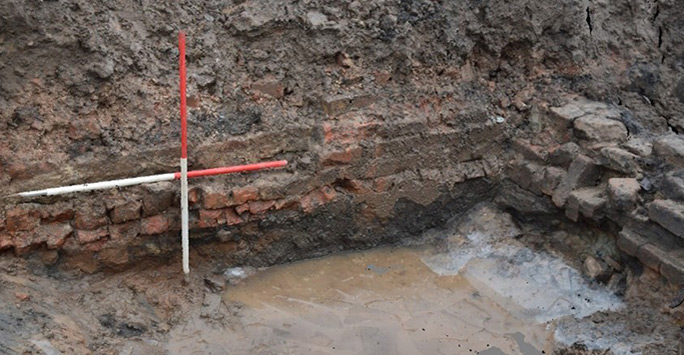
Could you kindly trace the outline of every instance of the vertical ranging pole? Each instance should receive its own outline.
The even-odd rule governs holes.
[[[182,230],[182,256],[183,272],[189,274],[189,239],[188,222],[189,218],[188,211],[188,194],[187,171],[187,124],[186,101],[186,76],[185,53],[185,34],[181,31],[179,34],[179,60],[180,82],[180,105],[181,127],[181,156],[180,160],[181,174],[181,208]]]

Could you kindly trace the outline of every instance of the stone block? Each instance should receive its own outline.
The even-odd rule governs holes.
[[[662,184],[662,192],[668,199],[680,201],[684,201],[684,169],[678,169],[680,170],[671,171],[666,174]]]
[[[619,234],[617,241],[617,245],[620,250],[631,256],[636,256],[638,249],[642,246],[649,242],[647,239],[633,230],[628,228],[624,228]]]
[[[568,218],[576,222],[580,214],[586,217],[597,220],[601,218],[600,211],[606,203],[605,192],[602,187],[595,187],[593,188],[583,188],[572,191],[567,200],[565,213]]]
[[[541,188],[545,172],[542,166],[541,166],[536,163],[522,160],[518,160],[511,163],[508,174],[509,178],[520,186],[538,195],[542,195]]]
[[[577,155],[580,154],[581,149],[575,142],[569,142],[564,144],[552,151],[549,157],[550,163],[556,166],[567,168]]]
[[[41,217],[43,223],[47,223],[64,222],[69,221],[74,218],[75,211],[71,202],[60,201],[53,204],[46,205],[42,205],[39,209]]]
[[[590,114],[576,119],[574,122],[574,126],[575,134],[578,138],[589,141],[602,143],[617,142],[622,142],[626,140],[628,136],[628,131],[622,122],[612,119],[593,114]]]
[[[513,149],[518,152],[522,154],[525,159],[533,160],[541,162],[545,162],[548,158],[548,151],[542,146],[532,144],[528,141],[523,139],[518,138],[514,138],[512,141]]]
[[[677,285],[684,286],[684,249],[677,250],[671,251],[666,254],[664,254],[661,260],[660,273],[670,282]]]
[[[671,200],[656,200],[648,205],[648,214],[650,219],[659,224],[666,229],[681,238],[684,238],[684,205]]]
[[[684,166],[684,136],[676,134],[671,134],[657,138],[654,142],[654,149],[657,155],[669,163],[677,167],[681,167]]]
[[[529,191],[522,188],[516,184],[509,181],[503,181],[500,192],[497,196],[495,201],[500,205],[517,211],[522,215],[547,215],[556,213],[557,209],[547,197],[538,196]]]
[[[623,143],[622,147],[633,154],[637,155],[643,158],[647,158],[647,157],[651,156],[653,149],[653,145],[650,141],[643,138],[634,138],[634,137]]]
[[[638,200],[639,192],[641,189],[639,182],[633,178],[611,178],[608,182],[608,195],[610,203],[614,208],[625,211],[630,211],[634,209]]]
[[[663,251],[653,244],[647,243],[641,246],[640,246],[636,253],[636,256],[639,260],[641,262],[648,267],[660,273],[660,268],[662,257]]]
[[[604,283],[608,281],[612,273],[612,271],[608,265],[592,256],[588,256],[585,260],[583,265],[583,269],[584,273],[592,279],[599,281]]]
[[[601,149],[599,162],[603,165],[610,169],[621,173],[634,178],[641,170],[638,163],[638,156],[628,152],[629,151],[614,147],[605,147]]]
[[[553,203],[558,207],[564,207],[568,197],[573,190],[580,187],[594,186],[600,175],[600,171],[598,167],[592,159],[584,155],[578,155],[570,165],[567,175],[559,184],[552,196]]]
[[[550,196],[553,195],[553,192],[560,183],[566,177],[567,173],[566,171],[560,168],[556,167],[545,167],[544,172],[544,177],[542,181],[541,189],[542,193]]]

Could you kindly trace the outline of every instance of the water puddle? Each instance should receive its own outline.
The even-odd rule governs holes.
[[[206,344],[200,352],[227,353],[391,354],[452,354],[456,353],[491,354],[541,354],[541,350],[550,348],[550,330],[543,324],[536,324],[520,320],[482,293],[461,276],[441,276],[429,269],[420,259],[432,254],[427,249],[385,248],[365,252],[349,253],[275,267],[246,279],[243,283],[228,288],[224,298],[227,304],[238,303],[244,305],[234,320],[238,322],[219,334],[208,332],[194,332],[192,341],[188,336],[186,350],[197,349],[198,344]],[[176,343],[171,347],[182,352],[182,337],[175,336]]]
[[[631,354],[629,346],[619,342],[620,329],[588,327],[582,318],[596,312],[616,310],[623,306],[621,300],[605,289],[584,279],[579,272],[552,255],[530,250],[511,237],[516,233],[511,221],[481,209],[475,224],[461,223],[459,229],[451,232],[447,251],[438,253],[429,248],[384,248],[362,252],[346,253],[274,267],[251,276],[237,285],[229,286],[223,296],[223,304],[231,308],[229,321],[223,321],[220,327],[205,325],[207,321],[197,318],[181,329],[172,331],[168,352],[228,354],[240,353],[347,354],[449,354],[528,355],[551,354],[556,344],[569,345],[579,340],[595,349],[612,349],[621,354]]]

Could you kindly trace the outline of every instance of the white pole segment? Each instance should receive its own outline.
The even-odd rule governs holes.
[[[47,196],[63,194],[75,192],[89,191],[103,189],[128,186],[163,181],[169,181],[174,180],[175,176],[174,173],[169,173],[165,174],[162,174],[146,176],[99,182],[59,187],[23,192],[16,194],[16,195],[24,197]]]
[[[189,219],[188,202],[188,194],[187,171],[187,158],[180,158],[181,172],[181,208],[182,230],[182,258],[183,270],[185,274],[189,274],[189,228],[188,223]]]

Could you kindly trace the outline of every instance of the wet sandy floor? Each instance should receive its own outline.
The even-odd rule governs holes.
[[[490,299],[484,296],[461,276],[438,276],[420,260],[430,252],[424,249],[386,248],[362,252],[348,253],[275,267],[252,276],[235,286],[229,286],[224,295],[225,304],[242,304],[234,319],[221,330],[204,328],[201,324],[204,320],[197,319],[173,335],[168,349],[181,353],[189,352],[223,354],[253,353],[334,354],[533,354],[550,353],[553,330],[544,325],[518,319]]]

